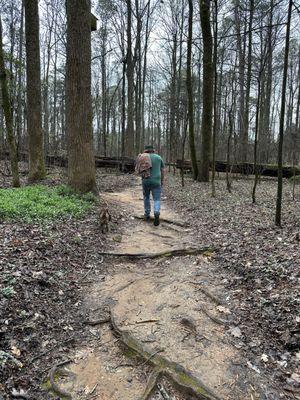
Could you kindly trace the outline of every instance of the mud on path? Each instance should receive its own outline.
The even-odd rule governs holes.
[[[110,258],[109,274],[98,278],[87,292],[84,306],[88,319],[96,320],[102,317],[108,306],[112,309],[118,325],[131,334],[149,349],[153,355],[158,354],[181,365],[199,379],[220,399],[250,400],[273,398],[264,396],[267,391],[264,380],[245,366],[245,362],[234,345],[235,338],[230,332],[238,336],[234,322],[234,316],[230,310],[230,298],[225,292],[221,282],[217,280],[213,260],[209,254],[198,256],[186,256],[153,260],[128,260],[117,258]],[[150,361],[138,359],[129,351],[124,349],[114,335],[109,322],[88,328],[95,339],[90,343],[74,351],[73,363],[65,368],[69,371],[66,377],[59,378],[60,387],[72,394],[73,399],[134,400],[141,399],[151,372]],[[210,243],[195,243],[192,228],[184,228],[164,222],[158,227],[133,217],[143,215],[143,207],[140,190],[137,185],[120,193],[107,193],[103,196],[108,203],[116,203],[133,216],[121,237],[114,238],[115,244],[111,251],[122,253],[158,253],[166,250],[206,245]],[[148,399],[193,399],[192,395],[187,395],[176,390],[170,381],[163,379]],[[163,201],[162,216],[170,220],[183,222],[181,217],[173,211]],[[228,321],[228,325],[222,322]]]

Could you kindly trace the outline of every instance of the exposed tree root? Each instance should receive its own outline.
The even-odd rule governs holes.
[[[110,322],[110,318],[101,318],[103,319],[93,320],[86,320],[84,323],[84,324],[92,326],[100,325],[106,323]]]
[[[189,248],[169,250],[163,252],[155,253],[138,253],[134,254],[126,253],[118,253],[102,252],[97,254],[103,256],[107,256],[127,258],[132,259],[153,259],[165,257],[171,257],[191,255],[196,255],[208,253],[210,254],[216,250],[211,247],[207,246],[206,247],[196,248]]]
[[[159,376],[164,376],[175,384],[179,389],[187,394],[193,395],[200,400],[220,400],[220,398],[210,391],[200,380],[195,377],[188,371],[179,364],[169,360],[158,354],[153,355],[153,352],[135,338],[127,331],[123,330],[118,326],[111,309],[110,317],[111,315],[111,322],[112,328],[115,334],[119,339],[119,341],[129,349],[137,354],[146,361],[150,363],[154,368],[156,370],[150,378],[145,392],[141,400],[147,400],[145,396],[151,394],[151,393]]]
[[[151,374],[148,380],[147,385],[143,394],[140,400],[148,400],[149,398],[153,393],[156,388],[157,384],[161,378],[162,376],[162,372],[160,369],[156,368],[155,368]]]
[[[204,288],[202,283],[200,282],[188,282],[194,285],[199,285],[199,290],[208,297],[215,303],[218,305],[224,305],[224,301],[217,297],[205,288]]]
[[[61,366],[64,365],[65,365],[71,362],[71,360],[67,360],[54,366],[50,371],[49,375],[49,379],[51,386],[52,391],[57,395],[60,397],[67,399],[72,399],[72,395],[68,392],[59,387],[55,381],[55,375],[58,371]]]
[[[183,222],[170,220],[169,219],[161,218],[160,217],[160,221],[169,224],[174,225],[185,228],[189,226],[188,224]],[[134,215],[134,217],[135,219],[144,220],[144,217],[142,216]],[[151,216],[151,220],[154,220],[153,216],[152,218]]]
[[[202,306],[200,309],[204,314],[214,322],[220,325],[225,325],[225,326],[229,324],[229,322],[225,320],[219,318],[211,314],[207,309]]]

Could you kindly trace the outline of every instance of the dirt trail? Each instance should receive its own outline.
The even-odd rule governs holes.
[[[129,331],[139,340],[154,352],[160,351],[163,356],[181,365],[188,370],[222,399],[263,399],[253,380],[250,370],[238,366],[240,362],[240,356],[237,349],[231,345],[224,325],[215,322],[203,310],[220,319],[233,319],[226,305],[223,309],[198,288],[203,287],[221,299],[226,299],[222,285],[217,286],[214,276],[214,266],[209,256],[186,256],[169,259],[145,260],[130,262],[119,259],[111,259],[110,274],[92,286],[87,294],[85,306],[91,319],[97,319],[106,305],[112,307],[117,321],[121,328]],[[74,363],[67,368],[75,374],[60,382],[63,388],[72,393],[73,399],[136,400],[140,398],[145,388],[150,371],[149,366],[139,361],[138,366],[134,359],[125,356],[112,332],[109,324],[89,328],[95,339],[93,344],[77,350],[74,355]],[[154,253],[170,249],[201,245],[194,242],[193,231],[164,223],[157,228],[144,220],[132,219],[113,251],[123,253]],[[106,194],[105,198],[109,203],[116,202],[127,212],[133,215],[143,215],[143,207],[140,190],[136,186],[121,193]],[[171,220],[180,220],[180,216],[176,214],[163,203],[162,216]],[[192,398],[182,396],[169,388],[171,399],[183,399]],[[152,399],[162,399],[161,395],[154,393]],[[188,321],[194,324],[195,330],[188,328]]]

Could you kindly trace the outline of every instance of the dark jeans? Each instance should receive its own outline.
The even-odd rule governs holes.
[[[145,216],[150,216],[151,211],[150,194],[151,192],[154,202],[154,214],[160,214],[160,210],[161,196],[162,189],[161,185],[157,185],[155,186],[143,183],[143,192],[144,204]]]

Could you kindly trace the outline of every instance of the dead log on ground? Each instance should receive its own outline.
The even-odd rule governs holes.
[[[254,175],[255,171],[253,163],[237,163],[231,165],[232,173],[236,173],[244,175]],[[262,176],[277,177],[278,175],[278,165],[268,164],[259,164],[257,166],[258,174]],[[300,168],[295,168],[292,166],[283,166],[283,178],[290,178],[294,175],[300,175]],[[184,164],[179,158],[176,162],[176,168],[189,172],[193,171],[192,170],[191,160],[184,160]],[[215,172],[226,172],[227,163],[224,161],[216,161],[215,166]]]

